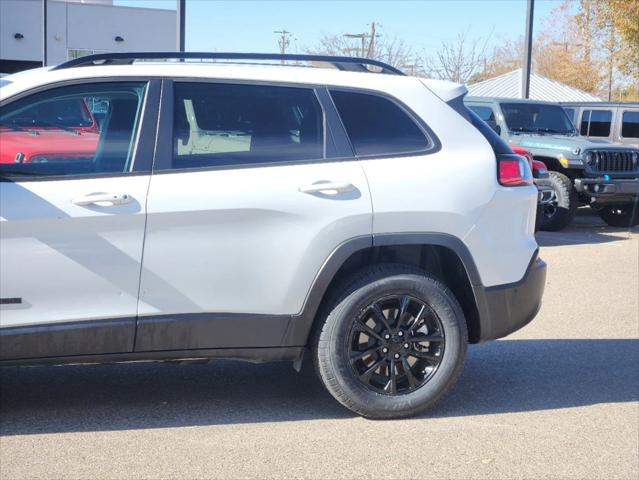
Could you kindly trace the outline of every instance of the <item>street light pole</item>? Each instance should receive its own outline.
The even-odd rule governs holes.
[[[178,52],[185,52],[185,6],[186,0],[177,0],[176,11],[176,48]]]
[[[531,68],[532,46],[533,28],[534,14],[534,0],[527,0],[526,30],[525,37],[525,48],[524,55],[525,55],[522,74],[522,98],[526,99],[529,98],[530,92],[530,80]]]
[[[47,0],[42,0],[42,15],[43,19],[42,40],[43,40],[42,47],[42,67],[47,66]]]

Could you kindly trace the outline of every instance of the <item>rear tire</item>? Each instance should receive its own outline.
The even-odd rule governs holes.
[[[560,172],[551,171],[549,174],[549,181],[554,191],[556,199],[552,204],[545,207],[543,216],[541,220],[541,230],[550,231],[557,231],[561,230],[570,224],[574,218],[578,204],[578,200],[576,192],[573,187],[570,178]]]
[[[444,285],[424,272],[409,266],[387,264],[367,268],[353,275],[337,289],[323,311],[314,339],[314,361],[319,377],[333,397],[351,411],[368,418],[396,418],[410,416],[432,407],[452,388],[462,371],[467,347],[467,328],[462,309],[451,291]]]
[[[626,228],[639,225],[639,201],[635,201],[637,202],[619,205],[607,205],[596,210],[599,215],[609,226]]]

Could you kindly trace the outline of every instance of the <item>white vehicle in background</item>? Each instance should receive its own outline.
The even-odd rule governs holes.
[[[97,146],[93,155],[59,155],[0,164],[0,365],[21,365],[226,357],[256,361],[292,361],[299,368],[304,354],[310,355],[324,384],[338,401],[358,414],[379,419],[412,415],[433,405],[452,387],[461,372],[468,344],[502,337],[526,325],[538,312],[545,283],[545,265],[539,258],[534,233],[537,193],[527,161],[515,154],[484,122],[463,106],[464,86],[409,77],[388,65],[365,59],[295,55],[129,53],[93,55],[50,68],[6,77],[0,90],[0,132],[22,137],[26,146],[45,111],[48,127],[75,140],[78,134],[64,125],[65,107],[80,99],[101,117]],[[282,60],[328,65],[333,69],[278,64]],[[168,63],[166,59],[216,59],[226,63],[183,61]]]

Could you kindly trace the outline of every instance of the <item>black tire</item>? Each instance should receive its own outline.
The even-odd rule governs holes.
[[[637,202],[619,205],[608,205],[597,209],[597,212],[602,219],[610,226],[627,228],[639,225],[639,201]]]
[[[561,230],[567,226],[573,221],[578,205],[578,200],[576,192],[569,177],[559,172],[551,171],[549,175],[549,181],[554,191],[556,199],[553,203],[545,208],[543,217],[541,220],[541,230],[550,231],[557,231]]]
[[[420,270],[409,266],[386,264],[363,269],[338,287],[324,309],[314,336],[314,362],[319,377],[333,397],[348,409],[364,417],[381,419],[407,417],[426,410],[440,401],[456,382],[463,368],[467,347],[467,327],[463,312],[453,293],[442,283]],[[406,313],[402,322],[399,308],[382,310],[395,317],[397,330],[385,345],[392,349],[379,347],[384,329],[380,330],[378,339],[361,330],[357,321],[369,312],[377,311],[366,307],[381,302],[396,302],[395,297]],[[362,335],[378,345],[376,352],[352,363],[353,336],[358,336],[358,346]],[[366,362],[362,368],[368,370],[377,363],[382,362],[371,378],[389,380],[382,392],[374,388],[372,380],[367,383],[358,371],[359,362]],[[401,360],[395,360],[394,352],[411,344],[410,348],[403,352]],[[429,308],[419,321],[420,304]],[[405,326],[406,335],[398,340],[399,331]],[[433,340],[420,342],[417,338],[428,338]],[[411,351],[421,358],[412,357]],[[422,359],[422,354],[430,359]]]

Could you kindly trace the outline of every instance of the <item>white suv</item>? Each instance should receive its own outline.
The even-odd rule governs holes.
[[[362,416],[384,418],[410,415],[435,404],[452,386],[462,370],[467,344],[505,336],[528,323],[539,310],[546,273],[533,235],[537,195],[527,163],[508,148],[491,129],[463,106],[464,86],[406,76],[391,67],[371,60],[337,57],[219,54],[101,54],[74,60],[60,66],[4,77],[0,82],[0,132],[4,159],[0,165],[0,365],[81,363],[228,357],[253,361],[292,361],[298,369],[305,354],[311,355],[321,379],[337,401]],[[312,63],[311,67],[278,64],[281,59]],[[208,61],[157,61],[167,58]]]

